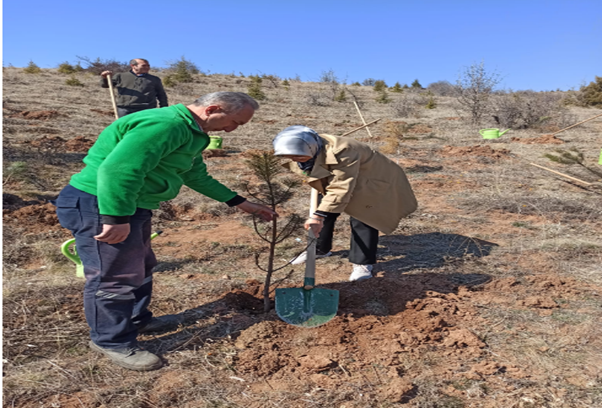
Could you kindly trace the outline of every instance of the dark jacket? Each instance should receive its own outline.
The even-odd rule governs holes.
[[[168,102],[167,97],[160,78],[149,74],[139,77],[130,71],[123,73],[118,73],[112,76],[113,86],[117,89],[116,101],[117,107],[133,110],[140,110],[156,108],[158,99],[160,107],[168,107]],[[101,85],[104,89],[109,87],[108,82],[106,78],[101,78]]]

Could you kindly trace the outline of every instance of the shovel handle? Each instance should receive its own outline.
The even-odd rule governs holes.
[[[112,75],[108,74],[107,79],[109,87],[110,95],[114,112],[116,120],[120,118],[119,117],[115,99],[114,90],[111,76]]]
[[[312,289],[315,285],[315,268],[316,254],[315,256],[316,248],[316,239],[311,228],[308,231],[308,236],[309,244],[307,250],[307,257],[305,266],[304,285],[304,289],[308,290]],[[310,218],[315,211],[317,207],[318,199],[318,191],[312,187],[311,191],[310,202],[310,209],[309,214]]]

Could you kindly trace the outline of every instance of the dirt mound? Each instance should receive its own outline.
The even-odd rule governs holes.
[[[474,312],[470,306],[454,293],[444,293],[425,291],[425,287],[439,287],[442,292],[451,292],[454,286],[447,278],[439,276],[414,277],[409,276],[402,279],[376,278],[340,292],[339,314],[329,323],[310,332],[287,324],[281,321],[263,321],[242,331],[235,344],[240,351],[236,359],[237,368],[242,372],[269,378],[287,378],[311,374],[324,374],[336,369],[359,375],[362,370],[376,364],[387,367],[396,379],[403,370],[402,355],[414,356],[436,347],[448,355],[470,357],[480,356],[485,345],[474,333],[462,327],[457,327],[458,323],[467,324]],[[408,382],[401,394],[394,394],[397,401],[414,387]],[[316,379],[328,379],[325,375],[320,375]]]
[[[67,152],[87,152],[91,148],[95,141],[88,139],[83,136],[78,136],[74,138],[67,141],[64,145]]]
[[[50,203],[46,203],[44,204],[35,204],[22,207],[14,211],[8,209],[4,209],[3,217],[5,221],[15,221],[24,225],[33,224],[47,226],[53,226],[60,225],[56,213],[56,207]]]
[[[564,141],[555,137],[554,135],[550,134],[545,134],[535,138],[522,138],[512,137],[510,141],[525,144],[564,144]]]
[[[423,134],[432,132],[433,130],[432,128],[426,125],[422,124],[418,124],[413,126],[412,126],[407,129],[406,133],[415,134]]]
[[[85,152],[96,142],[83,136],[78,136],[70,140],[66,140],[58,136],[43,136],[37,139],[29,141],[24,141],[21,143],[41,150],[48,150],[58,152]]]
[[[439,153],[444,156],[451,157],[455,157],[472,156],[470,155],[492,158],[496,159],[507,158],[510,152],[509,150],[505,149],[494,149],[489,146],[476,145],[474,146],[445,146],[441,149]]]
[[[57,117],[61,116],[65,116],[65,115],[55,110],[44,110],[40,111],[22,111],[15,114],[11,115],[11,117],[15,117],[28,119],[39,120],[48,120]]]
[[[215,157],[226,157],[228,156],[228,152],[226,150],[222,149],[207,149],[202,152],[202,155],[204,159]]]
[[[66,142],[66,140],[58,136],[43,136],[37,139],[29,141],[23,141],[22,144],[37,148],[41,150],[49,150],[56,151],[63,150]]]
[[[114,112],[111,110],[92,109],[89,110],[92,112],[97,113],[104,116],[114,117]]]

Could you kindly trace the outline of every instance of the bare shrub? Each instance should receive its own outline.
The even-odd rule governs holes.
[[[333,99],[330,95],[322,91],[308,91],[303,97],[303,103],[313,106],[322,106],[320,107],[330,106]]]
[[[417,110],[417,102],[416,100],[417,96],[409,93],[403,93],[401,97],[391,104],[391,107],[393,111],[393,115],[396,117],[401,117],[408,118],[406,117],[416,116]]]
[[[75,56],[79,61],[78,65],[83,62],[86,66],[82,69],[86,72],[89,72],[97,75],[104,71],[122,72],[126,72],[130,70],[129,62],[122,62],[112,59],[108,59],[102,60],[99,58],[93,61],[87,57]]]
[[[340,81],[332,69],[328,71],[323,71],[320,77],[320,82],[326,85],[330,94],[330,99],[335,101],[340,92]]]
[[[539,93],[531,91],[522,91],[500,95],[494,95],[491,99],[492,111],[493,117],[497,124],[503,127],[515,129],[521,129],[537,127],[547,123],[555,122],[555,118],[560,117],[560,111],[567,110],[560,105],[561,96],[551,93]]]
[[[468,67],[461,73],[456,86],[457,96],[457,100],[460,105],[460,110],[467,115],[472,124],[477,124],[481,123],[483,119],[490,111],[490,97],[495,88],[501,81],[499,74],[495,72],[491,73],[486,70],[483,61],[479,64],[474,64]]]
[[[427,90],[438,96],[455,96],[456,92],[455,86],[447,81],[443,80],[432,83],[427,86]]]
[[[363,86],[374,86],[376,81],[375,79],[371,78],[366,78],[362,83]]]

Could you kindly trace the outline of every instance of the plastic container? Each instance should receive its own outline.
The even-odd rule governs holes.
[[[210,142],[207,148],[208,149],[222,149],[222,144],[223,140],[221,137],[217,136],[210,136]]]

